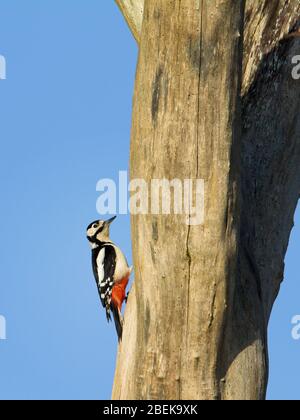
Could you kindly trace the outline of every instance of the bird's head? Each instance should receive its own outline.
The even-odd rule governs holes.
[[[109,232],[110,224],[115,220],[116,216],[115,216],[110,219],[106,221],[102,220],[98,220],[91,223],[87,228],[87,238],[92,245],[92,246],[100,242],[105,242],[109,241]]]

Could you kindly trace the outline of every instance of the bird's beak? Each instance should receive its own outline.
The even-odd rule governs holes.
[[[115,220],[117,216],[115,216],[110,219],[106,221],[106,224],[109,225]]]

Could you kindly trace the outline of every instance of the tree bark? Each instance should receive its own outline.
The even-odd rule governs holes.
[[[267,325],[283,276],[284,260],[300,188],[300,121],[297,117],[300,101],[300,82],[292,79],[292,57],[300,53],[300,39],[285,36],[296,29],[300,8],[298,0],[247,1],[244,15],[244,1],[145,0],[142,26],[136,13],[135,27],[143,27],[136,38],[141,41],[134,99],[131,150],[131,178],[144,178],[149,184],[153,178],[205,179],[205,222],[203,226],[186,226],[182,216],[132,215],[132,233],[135,282],[126,308],[124,335],[119,350],[113,394],[113,399],[265,399],[268,374]]]
[[[144,0],[115,0],[127,22],[130,29],[137,42],[139,42],[141,33],[143,17]]]

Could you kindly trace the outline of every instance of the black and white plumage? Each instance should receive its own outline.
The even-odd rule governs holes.
[[[106,309],[106,315],[108,320],[111,320],[110,313],[110,309],[112,290],[114,284],[113,277],[115,269],[116,263],[116,253],[114,249],[111,245],[107,244],[103,244],[102,248],[101,246],[92,249],[92,264],[94,276],[96,280],[97,285],[100,298],[102,304]]]
[[[102,305],[105,308],[107,320],[110,321],[112,312],[114,319],[119,340],[121,339],[122,333],[123,321],[121,313],[122,304],[125,298],[125,292],[129,277],[132,269],[128,265],[126,258],[120,249],[109,239],[109,229],[111,222],[116,218],[114,217],[106,221],[99,220],[90,224],[87,229],[87,238],[91,244],[92,252],[92,267]]]

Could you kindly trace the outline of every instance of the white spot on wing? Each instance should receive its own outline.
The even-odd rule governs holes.
[[[110,278],[107,278],[109,279],[103,280],[100,284],[101,288],[102,287],[106,286],[109,282]]]

